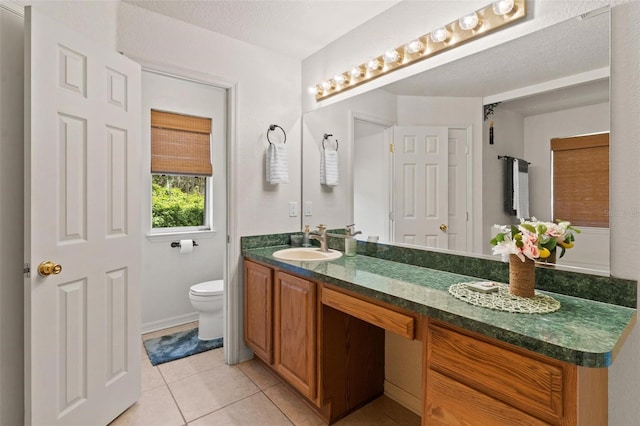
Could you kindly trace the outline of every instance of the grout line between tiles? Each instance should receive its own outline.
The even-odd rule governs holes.
[[[202,418],[212,414],[221,410],[225,408],[233,405],[254,396],[259,393],[263,393],[258,389],[258,391],[246,396],[235,401],[220,407],[212,411],[193,419],[188,422],[184,424],[188,425],[190,422],[194,422]],[[184,420],[184,415],[183,418]]]
[[[288,416],[280,407],[277,403],[273,400],[263,391],[264,396],[275,406],[292,425],[296,426],[296,424],[293,419]]]

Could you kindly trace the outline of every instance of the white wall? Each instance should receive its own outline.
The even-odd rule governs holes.
[[[380,241],[389,241],[390,235],[389,229],[390,179],[390,156],[387,125],[359,119],[354,121],[353,192],[353,222],[362,234],[357,236],[357,239],[366,240],[370,236],[378,236]]]
[[[491,254],[491,247],[488,243],[496,233],[495,224],[509,224],[517,221],[516,217],[505,214],[504,206],[504,174],[505,160],[498,159],[498,156],[509,156],[526,159],[524,152],[524,124],[523,117],[510,111],[502,110],[498,106],[490,117],[483,124],[483,140],[482,144],[483,160],[483,172],[482,176],[483,186],[483,232],[481,253]],[[489,144],[489,121],[494,121],[494,145]]]
[[[147,172],[143,173],[142,222],[143,231],[146,235],[142,247],[142,332],[164,328],[198,318],[188,296],[190,286],[199,282],[216,279],[222,279],[226,245],[226,122],[226,90],[211,86],[144,71],[142,78],[142,156],[144,167]],[[213,175],[209,180],[212,209],[212,230],[188,234],[151,234],[151,175],[149,169],[151,153],[150,144],[150,109],[176,112],[195,116],[212,118],[212,145],[211,154]],[[194,239],[198,245],[190,254],[180,254],[179,249],[170,247],[171,242],[181,239]]]
[[[23,355],[23,294],[24,284],[21,268],[24,259],[23,228],[23,137],[23,31],[24,19],[0,7],[0,218],[0,425],[15,425],[22,424],[23,414],[24,368]]]
[[[611,197],[610,202],[611,211],[617,214],[610,216],[611,244],[611,274],[616,276],[640,281],[640,264],[637,260],[637,255],[640,249],[640,143],[640,49],[640,28],[637,24],[640,20],[640,2],[632,1],[613,1],[615,6],[612,10],[611,41],[611,120],[610,159],[612,166],[610,172]],[[620,426],[636,424],[640,416],[640,369],[639,357],[640,351],[640,326],[636,324],[610,370],[609,385],[609,425]]]
[[[98,1],[76,0],[25,0],[20,3],[36,6],[41,12],[54,19],[85,35],[109,49],[115,50],[117,37],[117,13],[120,0],[102,0]]]
[[[303,152],[304,158],[303,183],[304,191],[303,200],[312,202],[313,215],[304,217],[304,223],[310,225],[312,229],[320,223],[327,225],[330,229],[341,228],[351,223],[352,218],[353,188],[352,189],[353,126],[352,119],[353,115],[364,116],[392,123],[396,122],[396,105],[395,96],[391,95],[386,92],[378,91],[355,99],[351,99],[330,108],[320,109],[304,116],[302,140],[304,144]],[[338,140],[340,145],[338,152],[339,162],[339,184],[334,187],[328,187],[320,184],[320,176],[319,171],[323,137],[325,133],[333,134]],[[326,123],[332,123],[328,128]]]

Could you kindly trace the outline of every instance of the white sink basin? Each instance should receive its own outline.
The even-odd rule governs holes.
[[[342,256],[342,252],[330,249],[328,252],[323,252],[317,247],[295,247],[293,248],[283,249],[273,253],[273,257],[280,260],[305,261],[326,261],[338,259]]]

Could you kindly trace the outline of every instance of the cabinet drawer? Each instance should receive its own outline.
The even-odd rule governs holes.
[[[425,420],[422,424],[429,425],[480,425],[503,426],[547,425],[547,423],[540,420],[497,400],[436,372],[428,371],[426,392],[428,396],[424,412]]]
[[[322,291],[322,303],[335,309],[343,312],[394,333],[412,340],[415,338],[415,318],[392,310],[345,294],[325,287]]]
[[[552,423],[558,423],[563,415],[563,393],[569,386],[565,384],[569,377],[562,364],[536,355],[510,349],[498,343],[482,338],[477,338],[430,323],[428,334],[428,351],[427,362],[429,368],[483,393]]]

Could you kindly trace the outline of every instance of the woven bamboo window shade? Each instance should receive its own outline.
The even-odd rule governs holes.
[[[151,172],[157,174],[168,174],[212,176],[212,168],[210,152],[210,138],[213,121],[209,118],[204,118],[154,110],[151,110]]]
[[[609,227],[608,211],[609,207],[609,133],[566,138],[556,138],[551,140],[551,149],[553,153],[553,218],[567,220],[576,225],[595,227]]]

